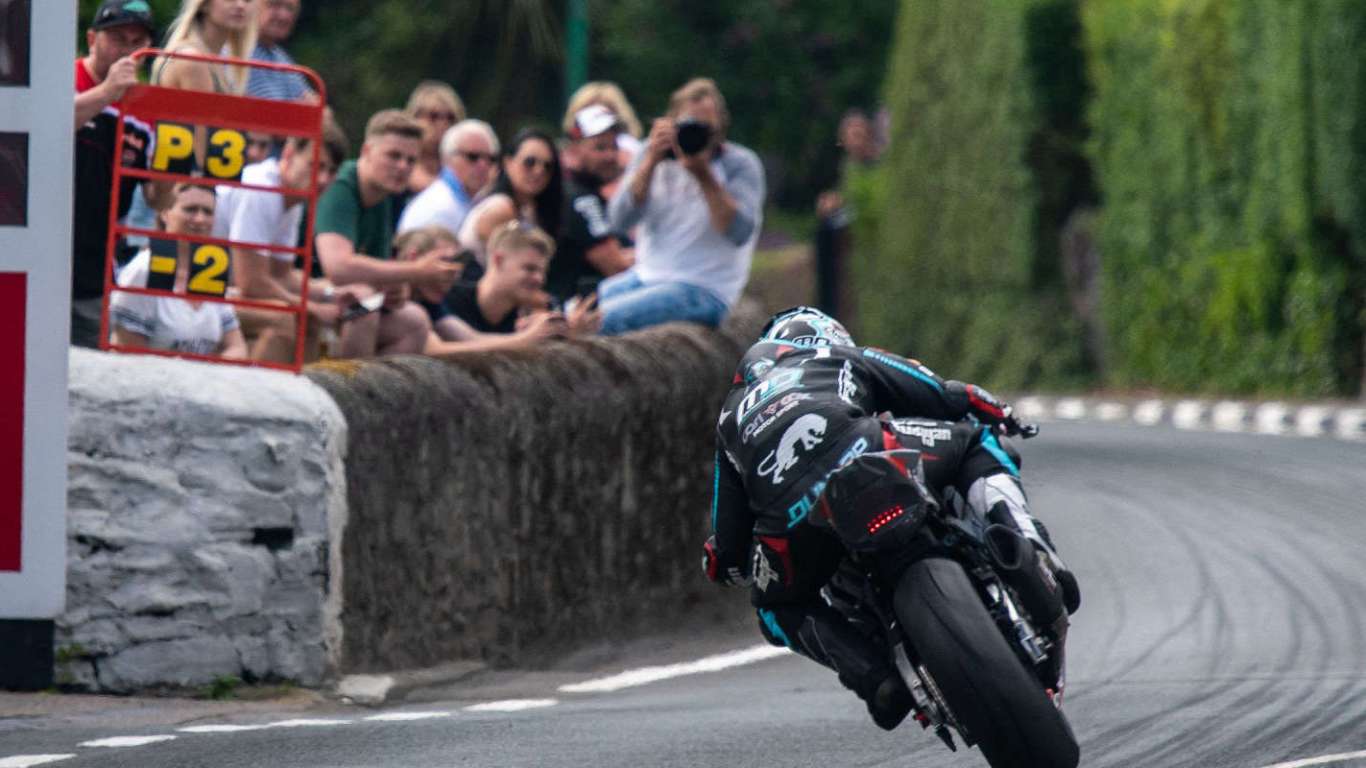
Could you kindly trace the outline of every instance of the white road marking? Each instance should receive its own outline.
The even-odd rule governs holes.
[[[411,721],[429,719],[451,717],[453,713],[444,711],[438,712],[401,712],[383,713],[363,718],[367,721],[392,722]]]
[[[1135,421],[1143,425],[1152,426],[1159,424],[1163,418],[1164,408],[1164,403],[1160,400],[1149,400],[1138,404],[1135,408],[1133,413],[1133,417]]]
[[[1269,434],[1282,434],[1287,430],[1286,419],[1289,411],[1283,403],[1277,402],[1272,402],[1264,404],[1257,408],[1255,418],[1257,432]]]
[[[1062,399],[1058,401],[1055,408],[1055,414],[1058,419],[1075,420],[1085,418],[1087,410],[1085,402],[1077,398]]]
[[[1025,397],[1015,403],[1015,408],[1019,417],[1031,420],[1046,420],[1048,416],[1048,411],[1046,403],[1043,399],[1036,397]]]
[[[718,671],[729,668],[746,665],[789,654],[789,649],[766,645],[757,645],[743,650],[711,656],[693,662],[647,667],[627,671],[607,677],[561,686],[559,690],[565,693],[586,693],[609,692],[681,676]]]
[[[1366,439],[1366,409],[1346,409],[1339,412],[1336,425],[1337,435],[1343,439],[1356,440]]]
[[[0,768],[28,768],[69,759],[76,757],[76,754],[44,754],[40,755],[18,755],[0,758]]]
[[[1323,434],[1325,430],[1325,423],[1331,414],[1330,409],[1320,406],[1306,406],[1299,410],[1295,418],[1296,430],[1298,434],[1306,436],[1318,436]]]
[[[1246,406],[1242,403],[1231,401],[1222,401],[1215,404],[1211,416],[1211,420],[1214,428],[1219,431],[1236,432],[1243,431],[1247,412]]]
[[[264,724],[256,725],[213,724],[209,725],[190,726],[176,729],[180,732],[194,734],[221,733],[231,733],[247,731],[261,730],[270,727]]]
[[[327,727],[352,724],[355,721],[348,719],[294,719],[271,723],[264,727],[279,728],[314,727]]]
[[[1192,430],[1200,428],[1204,412],[1204,403],[1193,400],[1184,400],[1176,403],[1172,415],[1172,424],[1181,429]]]
[[[1112,402],[1105,402],[1098,405],[1095,410],[1096,416],[1100,421],[1118,421],[1124,419],[1128,414],[1128,408],[1123,404]]]
[[[465,707],[463,711],[472,712],[514,712],[553,706],[559,703],[557,699],[515,699],[482,703]]]
[[[1313,766],[1366,758],[1366,751],[1356,751],[1358,752],[1334,754],[1279,763],[1265,768],[1305,768]]]
[[[113,737],[84,742],[77,746],[86,747],[123,748],[140,746],[173,740],[177,738],[173,735],[156,735],[152,736],[131,736]]]

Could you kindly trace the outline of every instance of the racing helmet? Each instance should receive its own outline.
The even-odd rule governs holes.
[[[769,320],[760,335],[760,341],[787,343],[794,346],[821,347],[828,346],[855,346],[852,337],[840,322],[824,312],[808,306],[797,306],[779,312]]]

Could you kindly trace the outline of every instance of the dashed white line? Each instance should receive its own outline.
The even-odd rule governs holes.
[[[1096,416],[1099,420],[1109,422],[1123,420],[1128,414],[1128,408],[1123,404],[1111,402],[1105,402],[1098,405],[1095,410]]]
[[[1152,426],[1159,424],[1162,420],[1165,408],[1164,403],[1160,400],[1149,400],[1140,403],[1136,406],[1133,413],[1133,417],[1135,421],[1143,425]]]
[[[232,733],[248,731],[261,730],[270,727],[264,724],[256,725],[213,724],[209,725],[190,726],[176,729],[179,732],[193,734],[228,733]]]
[[[1328,408],[1320,406],[1307,406],[1300,409],[1296,416],[1296,429],[1299,434],[1307,436],[1318,436],[1323,434],[1331,412]]]
[[[1261,433],[1278,435],[1284,433],[1287,429],[1287,417],[1290,410],[1281,402],[1271,402],[1261,405],[1256,411],[1255,418],[1256,430]]]
[[[1264,768],[1305,768],[1313,766],[1366,758],[1366,751],[1357,751],[1357,752],[1333,754],[1279,763]]]
[[[328,727],[352,724],[355,721],[348,719],[292,719],[270,723],[264,727],[277,728],[324,727]]]
[[[468,706],[463,709],[468,712],[516,712],[553,706],[559,703],[557,699],[517,699],[515,700],[494,701]]]
[[[152,736],[129,736],[113,737],[89,741],[78,744],[78,746],[96,748],[122,748],[135,747],[177,739],[175,735],[154,735]]]
[[[363,718],[367,721],[390,722],[415,721],[420,720],[451,717],[454,713],[443,711],[437,712],[401,712],[383,713]]]
[[[697,661],[670,665],[646,667],[627,671],[611,676],[574,684],[560,686],[559,691],[567,693],[609,692],[681,676],[718,671],[733,667],[741,666],[789,654],[790,650],[769,645],[757,645],[747,649],[708,657]]]
[[[1058,401],[1055,408],[1055,416],[1060,419],[1072,420],[1083,419],[1086,415],[1086,406],[1085,402],[1077,398],[1066,398]]]
[[[0,758],[0,768],[28,768],[74,758],[76,754],[38,754],[36,755],[19,755]]]
[[[1172,424],[1180,429],[1193,430],[1199,428],[1204,412],[1204,404],[1199,401],[1189,400],[1178,401],[1174,407],[1172,415]]]
[[[1222,401],[1215,404],[1211,416],[1211,421],[1215,430],[1229,432],[1238,432],[1243,431],[1247,413],[1247,407],[1242,403],[1231,401]]]
[[[1361,440],[1366,439],[1366,409],[1346,409],[1339,412],[1337,422],[1337,435],[1341,438],[1351,440]]]

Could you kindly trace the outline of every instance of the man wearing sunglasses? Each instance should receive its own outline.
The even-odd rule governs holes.
[[[475,119],[465,119],[447,130],[440,143],[440,153],[443,165],[439,178],[420,193],[407,205],[400,219],[397,231],[401,233],[433,225],[440,226],[453,233],[458,233],[471,207],[471,201],[492,180],[497,164],[500,147],[496,134],[488,123]]]

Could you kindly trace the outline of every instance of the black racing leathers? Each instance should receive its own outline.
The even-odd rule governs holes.
[[[708,569],[715,579],[733,582],[753,581],[752,599],[765,637],[835,670],[841,682],[865,700],[877,724],[890,730],[906,715],[907,702],[889,704],[884,694],[899,686],[880,635],[855,625],[842,607],[825,602],[819,593],[846,561],[844,549],[835,537],[802,523],[818,501],[831,472],[863,452],[903,446],[919,449],[927,461],[927,478],[936,492],[952,484],[964,493],[973,479],[1016,470],[1014,459],[1001,447],[987,425],[1009,419],[1009,410],[976,386],[941,379],[918,362],[876,349],[848,347],[795,347],[778,343],[760,343],[745,354],[719,420],[713,513],[714,542]],[[913,415],[937,420],[891,420],[897,415]]]
[[[803,521],[816,502],[830,472],[860,452],[882,449],[881,415],[908,416],[955,421],[971,416],[988,425],[1007,420],[1010,411],[994,397],[975,385],[943,380],[919,362],[871,347],[795,347],[778,343],[760,343],[752,347],[743,359],[724,403],[717,429],[717,447],[712,518],[720,570],[733,575],[748,574],[752,535],[785,535]]]

